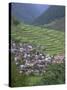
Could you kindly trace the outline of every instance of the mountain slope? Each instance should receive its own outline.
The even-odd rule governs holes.
[[[65,16],[65,7],[63,6],[51,6],[45,11],[47,12],[45,12],[33,21],[33,24],[36,25],[40,25],[47,24],[57,19],[61,19],[60,18]]]
[[[65,18],[63,17],[59,19],[57,19],[48,24],[43,25],[42,27],[44,27],[57,30],[64,31],[65,31]]]
[[[37,17],[43,13],[49,6],[47,5],[35,4],[31,4],[17,3],[11,3],[11,8],[12,16],[15,16],[17,19],[18,20],[22,22],[23,21],[26,23],[30,23]]]

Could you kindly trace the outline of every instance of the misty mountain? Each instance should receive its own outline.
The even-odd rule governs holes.
[[[11,3],[11,13],[13,17],[14,15],[17,19],[18,20],[22,22],[29,23],[30,23],[36,18],[39,16],[48,9],[49,6],[48,5],[36,4],[31,4],[17,3]]]
[[[42,14],[34,20],[32,24],[37,25],[41,25],[50,23],[55,20],[58,19],[59,19],[65,16],[65,7],[63,6],[54,6],[56,5],[52,6],[54,5],[51,6]]]

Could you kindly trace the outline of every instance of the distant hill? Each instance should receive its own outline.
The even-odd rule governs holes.
[[[55,6],[50,6],[45,12],[34,20],[32,24],[37,25],[42,25],[47,24],[57,19],[59,19],[65,16],[65,7],[63,6],[57,6],[53,5]]]
[[[63,17],[59,19],[57,19],[48,24],[43,25],[42,27],[46,27],[52,29],[58,30],[65,31],[65,18]]]
[[[42,14],[49,6],[47,5],[35,4],[31,4],[17,3],[11,3],[11,12],[13,17],[14,15],[17,19],[18,20],[22,22],[30,24],[28,23],[30,23],[36,18]]]

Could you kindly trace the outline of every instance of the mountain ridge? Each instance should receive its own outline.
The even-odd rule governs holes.
[[[12,16],[15,16],[18,20],[22,22],[23,21],[26,23],[30,23],[36,18],[40,15],[41,15],[41,12],[42,14],[44,10],[45,11],[49,6],[48,5],[34,4],[26,4],[22,3],[24,4],[20,3],[11,3],[11,12]]]
[[[34,20],[32,24],[36,25],[40,25],[47,24],[51,22],[56,19],[60,19],[60,18],[65,16],[65,7],[63,6],[50,6],[45,12],[36,19]]]

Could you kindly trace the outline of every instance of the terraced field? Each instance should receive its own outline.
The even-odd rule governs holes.
[[[31,25],[27,25],[20,23],[22,24],[20,24],[16,26],[12,24],[11,27],[11,39],[18,42],[22,42],[25,43],[23,42],[31,43],[33,45],[40,46],[39,50],[41,50],[44,54],[45,52],[51,55],[62,53],[64,53],[64,32],[61,32],[61,30],[58,31],[50,29],[39,27]],[[54,70],[50,69],[53,70],[51,72],[49,71],[48,70],[47,75],[42,76],[28,76],[20,75],[16,69],[16,65],[15,64],[12,55],[11,58],[11,86],[15,86],[13,87],[18,86],[16,87],[21,86],[26,86],[39,85],[52,84],[56,83],[54,84],[59,84],[64,83],[64,70],[64,65],[61,65],[61,68],[59,64],[57,67],[57,64],[55,69],[54,67]],[[54,72],[55,70],[56,68],[56,72],[58,73],[57,75],[59,75],[58,78],[55,77],[57,76],[53,76],[56,78],[56,80],[55,80],[51,77],[53,77],[52,75],[56,75],[55,72]],[[60,71],[62,71],[61,74],[61,79],[59,79],[60,74],[59,74],[58,67],[59,65],[60,69]],[[46,80],[44,79],[45,77],[46,79]],[[58,82],[56,82],[57,79]],[[50,67],[52,68],[53,66]],[[47,76],[47,79],[46,77]]]
[[[11,32],[11,38],[14,40],[22,42],[26,42],[30,43],[34,45],[41,46],[40,50],[42,50],[45,54],[45,49],[47,54],[48,53],[51,55],[55,54],[64,53],[64,41],[65,35],[64,37],[64,32],[61,32],[61,30],[58,31],[56,30],[49,29],[36,26],[31,25],[19,24],[19,25],[15,27],[15,26],[12,25]]]

